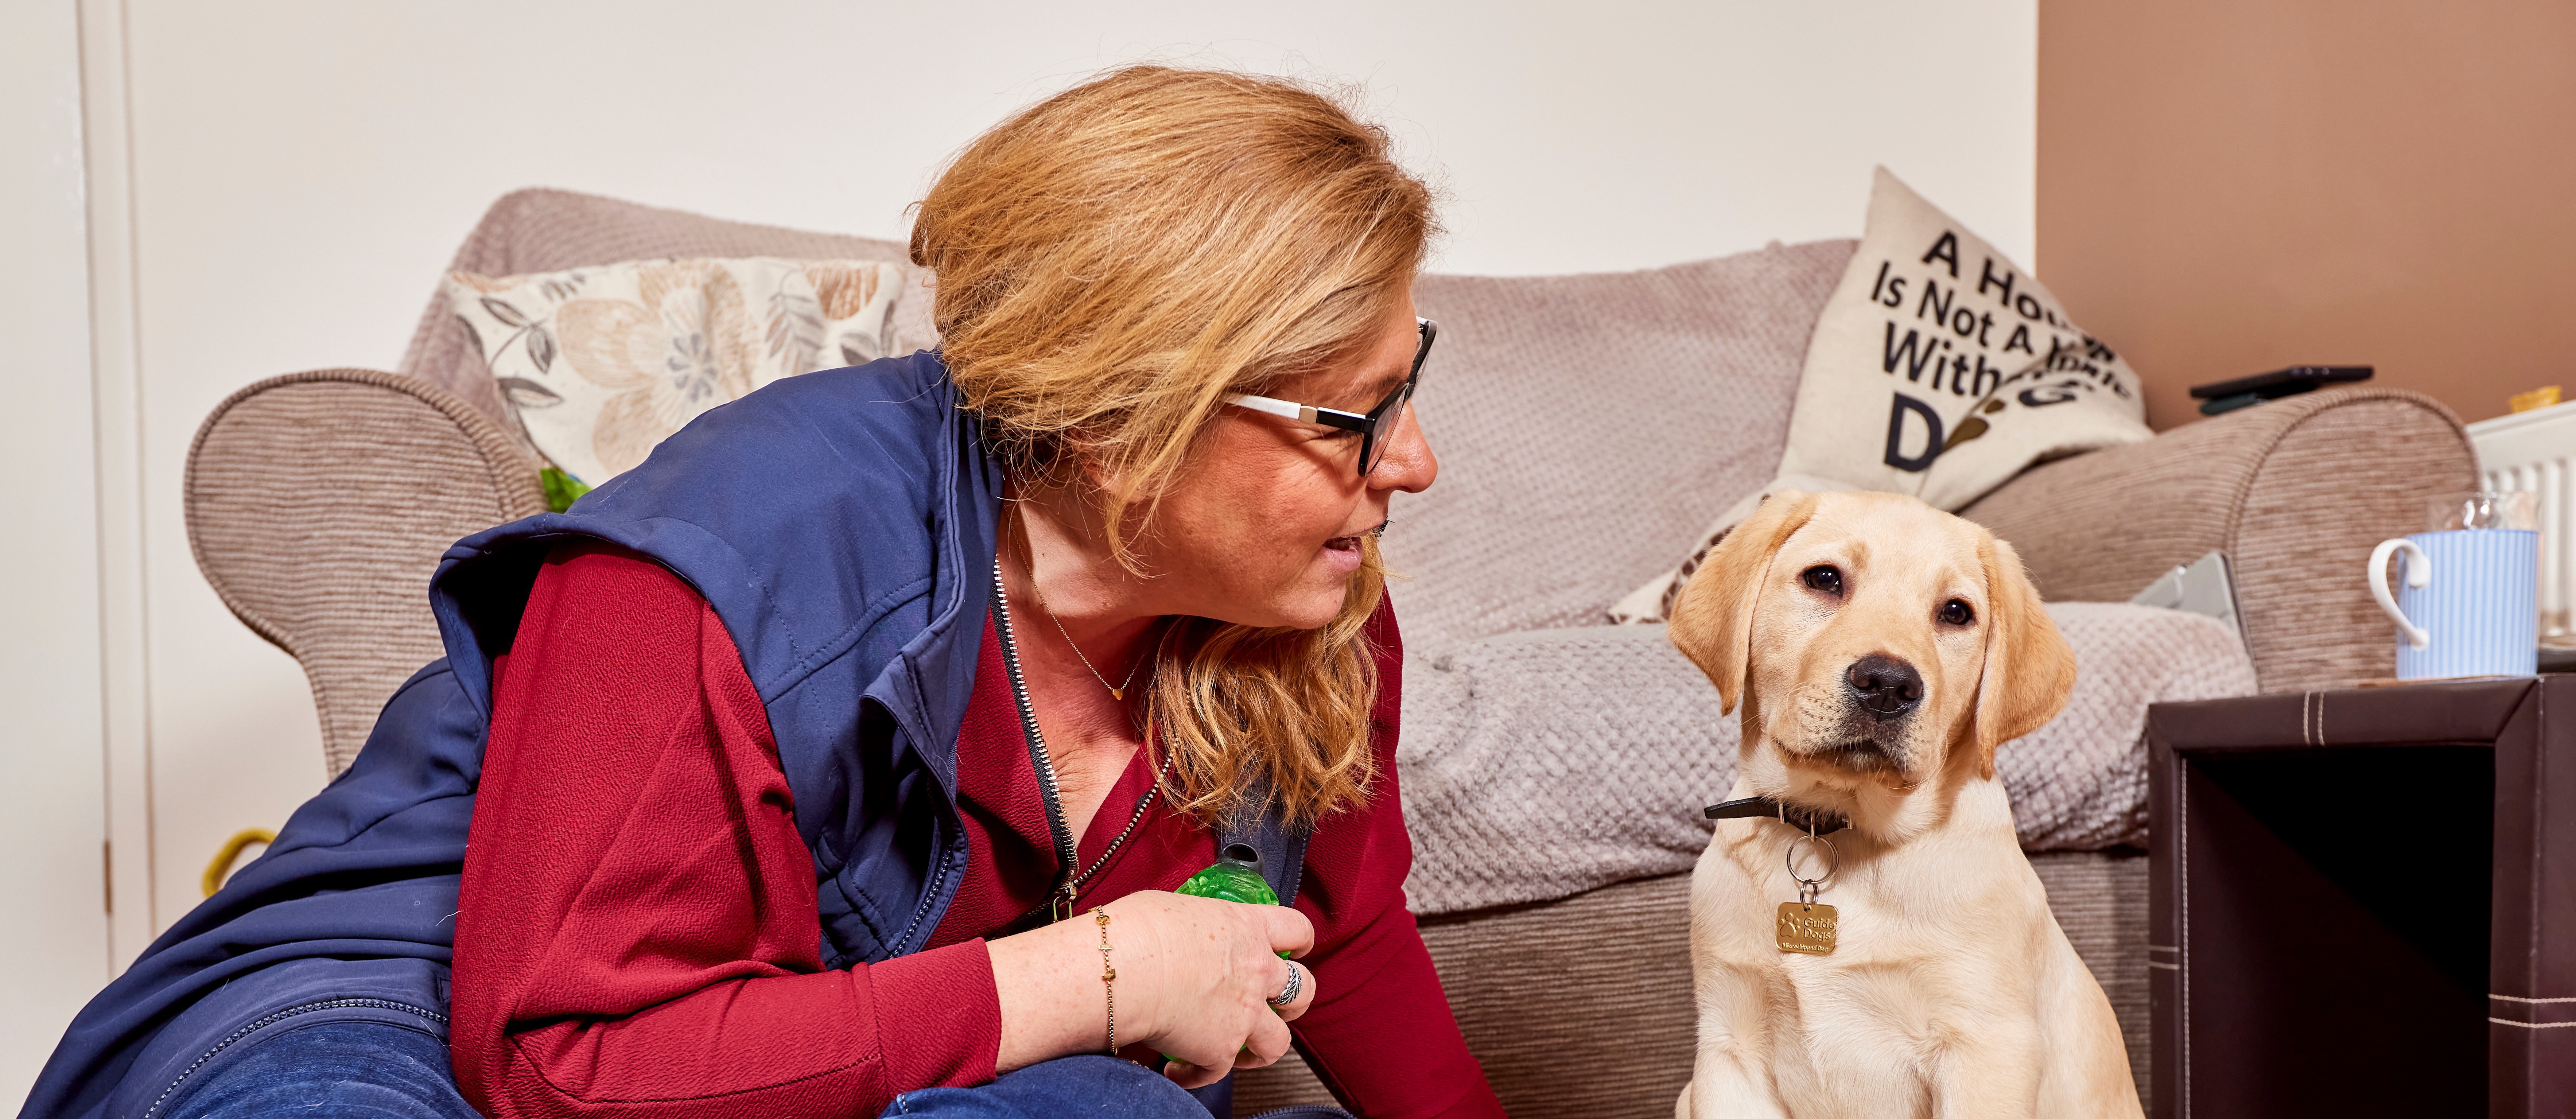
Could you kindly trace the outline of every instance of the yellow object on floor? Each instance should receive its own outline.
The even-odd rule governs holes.
[[[253,844],[268,845],[276,839],[275,832],[252,827],[239,832],[228,839],[205,869],[201,882],[204,896],[211,897],[218,892],[243,850]]]
[[[2561,402],[2562,386],[2550,385],[2508,397],[2509,408],[2512,412],[2519,413],[2555,405]]]

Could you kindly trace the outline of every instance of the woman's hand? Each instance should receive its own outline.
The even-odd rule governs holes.
[[[1138,1036],[1172,1059],[1165,1073],[1186,1088],[1213,1083],[1234,1067],[1266,1067],[1290,1048],[1286,1022],[1300,1016],[1314,999],[1314,976],[1278,953],[1303,954],[1313,943],[1309,919],[1292,908],[1223,901],[1144,891],[1109,906],[1114,925],[1129,920],[1140,928],[1138,961],[1152,978],[1135,994]],[[1296,1001],[1276,1011],[1266,1001],[1286,988],[1292,967],[1302,972]],[[1121,963],[1121,984],[1130,974]]]
[[[1286,1022],[1300,1016],[1315,998],[1315,976],[1277,953],[1301,954],[1312,946],[1312,924],[1294,908],[1242,904],[1154,891],[1133,894],[1109,904],[1119,1043],[1147,1043],[1173,1059],[1165,1073],[1186,1088],[1213,1083],[1234,1067],[1259,1067],[1275,1062],[1290,1047]],[[1100,977],[1099,926],[1085,913],[1054,925],[989,943],[1003,1027],[996,1070],[1006,1071],[1054,1057],[1101,1049],[1107,1037],[1107,1005]],[[1275,1012],[1266,1001],[1286,987],[1291,967],[1301,971],[1298,998]]]

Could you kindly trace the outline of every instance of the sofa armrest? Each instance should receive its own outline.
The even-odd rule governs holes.
[[[285,375],[247,386],[218,405],[200,428],[188,457],[182,492],[190,544],[201,571],[227,607],[251,629],[297,658],[314,689],[329,774],[336,775],[353,759],[396,686],[443,652],[426,596],[427,581],[448,546],[462,536],[544,510],[537,467],[501,426],[455,395],[417,378],[369,370],[331,369]]]
[[[2126,600],[2170,568],[2219,549],[2230,557],[2242,621],[2260,686],[2265,692],[2338,686],[2392,674],[2393,631],[2366,591],[2363,568],[2377,541],[2421,530],[2424,498],[2477,488],[2476,459],[2459,421],[2446,407],[2418,393],[2365,387],[2296,396],[2173,429],[2150,440],[2038,465],[1960,512],[2016,546],[2045,597],[2054,600]]]

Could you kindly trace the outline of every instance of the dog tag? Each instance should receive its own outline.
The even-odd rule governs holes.
[[[1777,942],[1780,950],[1787,953],[1831,955],[1836,944],[1837,914],[1833,905],[1817,903],[1785,902],[1779,904],[1777,915]]]

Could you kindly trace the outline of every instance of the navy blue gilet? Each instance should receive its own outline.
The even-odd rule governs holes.
[[[708,600],[731,634],[766,711],[794,799],[796,827],[816,862],[822,960],[831,968],[887,959],[923,948],[958,890],[968,857],[954,805],[957,736],[969,701],[990,602],[1002,476],[933,352],[785,379],[702,416],[565,514],[544,514],[466,537],[444,555],[429,588],[446,653],[394,693],[353,766],[292,816],[268,851],[162,936],[78,1015],[38,1079],[21,1119],[164,1119],[161,1106],[189,1078],[209,1077],[272,1029],[328,1020],[385,1021],[445,1036],[448,972],[461,868],[491,709],[491,659],[509,648],[540,562],[556,544],[587,537],[631,548],[669,567]],[[1284,897],[1293,891],[1304,840],[1265,820],[1224,830],[1256,840]]]

